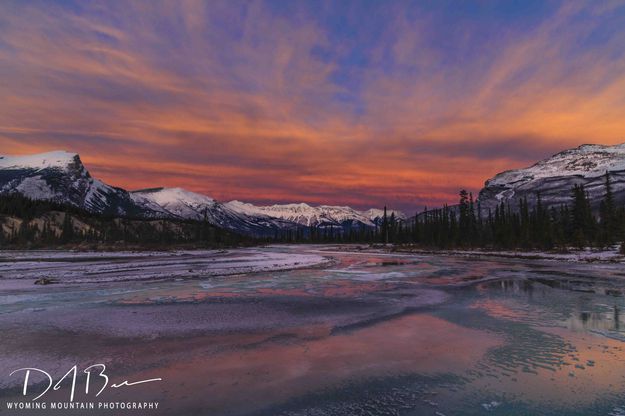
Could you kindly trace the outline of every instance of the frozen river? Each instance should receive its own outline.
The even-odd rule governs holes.
[[[549,261],[384,253],[339,246],[284,246],[253,249],[168,253],[108,253],[0,252],[0,414],[270,415],[625,415],[625,292],[625,271],[622,264],[592,264]],[[25,367],[45,369],[56,382],[74,365],[80,370],[98,362],[106,365],[111,382],[163,379],[143,384],[105,389],[98,398],[84,392],[85,374],[79,374],[74,402],[159,402],[157,410],[28,411],[6,410],[6,402],[29,400],[47,384],[41,374],[32,374],[29,395],[22,397],[23,374],[10,376],[11,371]],[[66,379],[56,391],[52,389],[38,402],[68,401],[72,380]],[[41,286],[32,283],[42,277],[57,283]]]

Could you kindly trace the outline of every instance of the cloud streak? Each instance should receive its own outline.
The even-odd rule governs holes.
[[[499,171],[525,165],[564,148],[590,142],[610,144],[625,141],[625,12],[619,3],[527,2],[518,6],[477,3],[457,14],[453,4],[336,2],[135,2],[100,4],[3,2],[0,6],[0,153],[23,153],[62,148],[79,152],[94,174],[115,185],[136,188],[158,185],[181,186],[222,199],[349,204],[361,207],[388,205],[410,210],[454,201],[457,188],[479,189],[485,179]]]

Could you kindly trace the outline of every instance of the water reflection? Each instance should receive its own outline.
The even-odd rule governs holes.
[[[23,359],[23,351],[28,351],[29,359],[64,363],[77,357],[84,361],[106,356],[131,379],[162,377],[168,381],[159,388],[137,387],[132,396],[163,401],[162,414],[335,415],[572,415],[616,414],[625,401],[625,364],[623,310],[625,288],[618,265],[590,265],[507,259],[502,260],[334,251],[294,247],[280,250],[310,250],[336,256],[331,268],[260,273],[196,280],[114,284],[104,287],[53,288],[48,292],[15,289],[12,307],[0,315],[0,332],[23,327],[10,341],[0,344],[3,369]],[[45,314],[36,314],[20,306],[49,308]],[[128,400],[121,390],[106,397],[111,400]]]
[[[531,277],[533,278],[488,282],[479,284],[476,289],[482,296],[470,307],[483,309],[492,316],[523,322],[553,326],[562,326],[577,331],[594,331],[610,332],[613,337],[623,333],[622,312],[624,306],[621,289],[613,287],[621,282],[577,280]]]

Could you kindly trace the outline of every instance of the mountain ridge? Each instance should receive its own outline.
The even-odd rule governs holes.
[[[131,191],[109,185],[91,176],[77,153],[62,151],[53,151],[44,153],[18,156],[0,156],[0,194],[18,193],[31,199],[44,200],[70,205],[94,213],[121,216],[130,216],[149,219],[161,218],[203,221],[237,232],[258,236],[272,235],[277,232],[305,227],[334,227],[343,228],[376,226],[375,218],[368,218],[366,214],[347,206],[332,206],[328,205],[312,206],[305,203],[259,206],[240,201],[220,202],[208,196],[177,187],[154,187]]]
[[[64,203],[94,213],[151,219],[159,218],[207,221],[214,225],[245,234],[267,236],[284,231],[311,227],[340,229],[380,227],[384,210],[374,208],[364,211],[359,211],[348,206],[312,205],[305,203],[276,204],[263,206],[235,200],[224,202],[178,187],[155,187],[131,191],[109,185],[91,176],[76,152],[53,151],[37,154],[18,156],[0,156],[0,194],[17,193],[33,199]],[[524,168],[503,171],[486,180],[477,197],[482,216],[504,202],[517,209],[520,200],[526,199],[530,205],[535,204],[539,195],[544,206],[551,207],[571,203],[571,189],[576,185],[584,185],[593,209],[597,209],[605,191],[605,174],[609,172],[616,204],[625,204],[625,143],[614,145],[583,144],[575,148],[564,150]],[[388,210],[387,215],[402,221],[410,221],[401,211]]]
[[[625,203],[625,143],[614,145],[583,144],[575,148],[564,150],[524,168],[507,170],[499,173],[486,181],[478,196],[482,210],[492,210],[504,201],[516,209],[520,199],[527,199],[530,205],[535,204],[539,195],[544,206],[551,207],[571,203],[571,189],[576,185],[583,185],[588,193],[591,205],[596,210],[605,192],[605,176],[607,172],[610,176],[616,203]]]

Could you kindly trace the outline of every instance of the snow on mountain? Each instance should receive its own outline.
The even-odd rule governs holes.
[[[79,159],[78,154],[64,151],[54,151],[50,152],[32,155],[16,156],[0,156],[0,169],[10,169],[14,170],[25,169],[31,169],[38,170],[50,168],[66,169],[71,165],[76,162],[77,158]]]
[[[372,208],[368,210],[361,213],[368,218],[374,223],[379,225],[382,223],[384,215],[384,210],[382,209]],[[387,217],[389,217],[393,214],[396,219],[404,221],[408,218],[403,212],[396,210],[387,210]]]
[[[344,228],[365,226],[372,227],[383,215],[383,211],[372,209],[363,213],[346,206],[311,206],[305,203],[262,206],[236,201],[221,203],[209,197],[180,188],[153,188],[130,192],[106,184],[92,177],[82,163],[78,154],[60,151],[34,155],[20,156],[0,156],[0,194],[19,193],[32,199],[47,200],[70,205],[95,213],[119,216],[131,216],[145,218],[162,218],[207,221],[214,225],[242,233],[261,236],[272,235],[277,231],[302,227],[337,227]],[[405,218],[405,214],[395,211],[396,218]]]
[[[131,197],[136,204],[154,213],[154,216],[160,217],[175,218],[201,221],[205,220],[214,225],[235,231],[258,236],[271,235],[277,230],[293,228],[295,224],[277,220],[261,214],[253,215],[235,210],[225,204],[220,203],[209,197],[180,188],[153,188],[135,191],[130,193]]]
[[[613,146],[595,145],[584,145],[558,153],[527,168],[505,171],[486,181],[485,186],[480,192],[478,199],[483,210],[492,209],[503,201],[507,201],[515,207],[520,199],[525,198],[532,204],[536,202],[537,194],[540,193],[542,202],[548,206],[556,206],[571,202],[571,190],[574,185],[584,185],[590,197],[592,206],[597,207],[605,193],[605,173],[609,172],[617,202],[625,203],[625,143]]]
[[[110,186],[96,179],[92,178],[82,163],[78,154],[62,151],[55,151],[40,154],[21,156],[0,156],[0,194],[19,193],[29,198],[37,200],[48,200],[63,204],[67,204],[94,212],[113,215],[138,215],[128,193],[121,189]]]
[[[196,220],[203,220],[205,215],[215,208],[216,201],[210,197],[188,191],[181,188],[152,188],[131,192],[130,194],[133,201],[139,205],[161,214],[168,214],[168,216]]]
[[[358,226],[362,225],[371,227],[375,225],[368,216],[347,206],[329,206],[325,205],[317,206],[311,206],[305,203],[299,203],[265,206],[256,206],[252,204],[239,201],[232,201],[225,204],[228,207],[235,211],[243,213],[253,216],[258,215],[264,215],[270,217],[284,220],[308,227],[312,226],[316,227],[335,226],[343,227]]]

